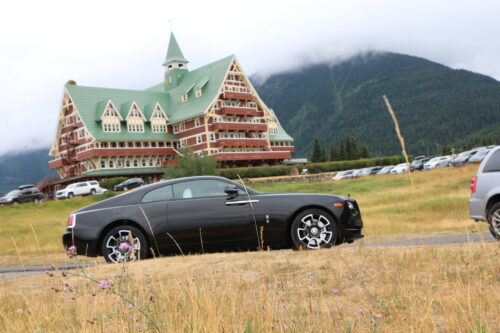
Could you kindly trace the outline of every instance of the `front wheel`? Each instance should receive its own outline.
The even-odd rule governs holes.
[[[90,194],[91,195],[95,195],[96,194],[96,190],[95,189],[91,189]]]
[[[291,236],[293,243],[294,249],[309,249],[330,248],[335,242],[337,238],[338,232],[337,226],[333,217],[325,211],[320,209],[308,209],[297,215],[292,224],[291,229]]]
[[[491,234],[496,240],[500,240],[500,202],[495,204],[489,209],[487,217],[489,229]]]
[[[123,189],[123,191],[128,191],[128,187],[126,186],[124,186]]]
[[[145,236],[138,228],[127,225],[120,225],[122,226],[117,226],[108,231],[104,237],[101,246],[101,252],[107,262],[112,263],[117,263],[128,262],[141,259],[145,259],[147,256],[147,242]]]
[[[74,196],[74,194],[72,193],[70,193],[67,195],[68,199],[72,199]]]

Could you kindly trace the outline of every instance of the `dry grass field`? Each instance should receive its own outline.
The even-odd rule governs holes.
[[[210,254],[161,258],[123,265],[108,265],[81,271],[75,271],[64,278],[58,271],[52,277],[48,275],[0,281],[0,331],[11,332],[288,332],[498,332],[499,323],[500,286],[499,243],[484,243],[434,247],[390,248],[342,246],[326,250],[305,252],[284,251]]]
[[[469,219],[468,214],[467,201],[470,195],[468,187],[470,180],[475,174],[477,166],[469,166],[460,168],[444,169],[413,173],[414,187],[410,186],[408,175],[398,175],[376,176],[337,182],[330,181],[318,183],[282,183],[254,184],[253,188],[259,191],[270,192],[305,192],[350,195],[358,200],[365,224],[364,234],[368,237],[363,241],[368,242],[376,236],[380,239],[392,235],[408,234],[410,238],[415,233],[437,233],[441,234],[473,232],[487,229],[484,223],[476,223]],[[17,265],[31,265],[45,263],[65,263],[60,237],[65,228],[68,215],[73,211],[101,199],[99,196],[45,203],[40,205],[28,204],[10,207],[0,207],[0,266]]]

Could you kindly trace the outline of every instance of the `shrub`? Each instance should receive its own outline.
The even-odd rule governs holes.
[[[190,150],[183,151],[183,156],[179,156],[176,158],[177,164],[173,166],[166,168],[165,173],[165,178],[168,179],[184,177],[204,175],[218,175],[217,164],[217,159],[212,156],[206,156],[204,155],[200,156],[195,154]]]
[[[400,156],[390,156],[388,157],[380,157],[370,158],[348,161],[336,161],[316,163],[312,163],[304,165],[288,166],[282,165],[278,166],[256,167],[234,168],[220,170],[220,176],[221,176],[231,179],[237,179],[238,175],[242,178],[254,178],[289,175],[293,167],[294,168],[307,168],[310,173],[318,173],[356,169],[373,166],[395,165],[404,162],[404,157]]]
[[[100,186],[109,190],[110,191],[112,190],[114,186],[128,179],[127,177],[114,177],[112,178],[107,178],[101,181],[100,182]]]

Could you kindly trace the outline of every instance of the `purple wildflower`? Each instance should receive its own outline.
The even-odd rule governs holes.
[[[154,301],[154,293],[150,293],[149,295],[149,299],[151,303],[152,302]]]
[[[384,316],[381,314],[375,314],[375,317],[377,318],[381,318]]]
[[[334,294],[339,294],[340,292],[340,290],[338,289],[333,289],[330,291]]]
[[[67,296],[66,299],[70,300],[74,300],[74,297],[72,296]]]
[[[76,256],[77,254],[77,249],[75,245],[73,245],[69,247],[68,246],[66,254],[70,257]]]
[[[65,286],[64,290],[68,292],[72,292],[73,290],[73,289],[70,285],[66,283]]]
[[[129,309],[132,309],[133,307],[133,305],[129,303],[128,306]]]
[[[133,246],[125,242],[121,243],[118,247],[119,250],[124,251],[129,251],[129,252],[133,250]]]
[[[100,289],[107,289],[113,284],[113,280],[109,279],[107,280],[100,280],[97,287]]]
[[[358,312],[359,315],[363,315],[364,314],[364,310],[363,309],[359,309]]]

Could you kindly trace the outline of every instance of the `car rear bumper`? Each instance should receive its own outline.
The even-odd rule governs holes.
[[[97,247],[94,242],[88,242],[79,238],[69,231],[68,231],[63,234],[62,238],[62,242],[65,249],[71,246],[76,246],[78,255],[82,255],[94,257],[98,255]]]
[[[471,198],[468,203],[469,207],[469,214],[471,219],[484,221],[486,220],[485,213],[486,208],[485,203],[486,200],[478,198]]]

